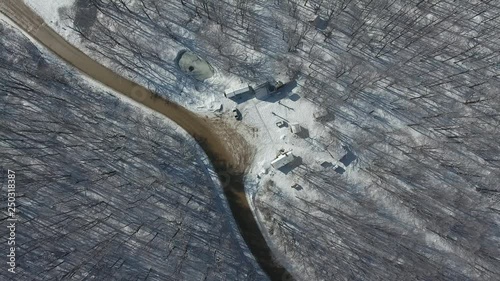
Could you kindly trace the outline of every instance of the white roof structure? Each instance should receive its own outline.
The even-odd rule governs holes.
[[[283,153],[276,158],[276,159],[271,162],[271,166],[276,169],[278,169],[288,164],[294,160],[294,157],[291,151],[290,151]]]
[[[302,129],[301,126],[297,123],[292,123],[290,124],[291,132],[295,134],[300,133]]]
[[[252,91],[251,87],[250,86],[246,86],[246,87],[236,90],[226,90],[224,93],[225,97],[228,98],[232,98],[242,94],[248,93]]]

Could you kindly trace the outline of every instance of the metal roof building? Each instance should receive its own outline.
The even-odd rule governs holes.
[[[246,87],[236,90],[227,90],[224,92],[224,96],[227,98],[234,98],[240,95],[253,93],[253,91],[251,87],[250,86],[246,86]]]
[[[294,160],[294,157],[291,151],[289,151],[281,154],[274,160],[271,162],[271,166],[276,169],[278,169],[290,163]]]

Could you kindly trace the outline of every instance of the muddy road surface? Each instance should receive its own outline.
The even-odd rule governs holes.
[[[164,99],[153,92],[117,74],[95,61],[65,40],[52,29],[36,14],[20,0],[0,0],[0,12],[9,18],[39,42],[65,61],[93,79],[102,83],[116,91],[161,114],[175,122],[196,139],[209,157],[219,177],[224,183],[224,192],[242,236],[261,267],[273,281],[289,280],[289,275],[283,266],[276,263],[254,217],[245,195],[243,180],[245,171],[251,160],[251,153],[242,137],[233,137],[239,135],[228,126],[224,126],[221,132],[221,124],[198,115],[177,104]]]

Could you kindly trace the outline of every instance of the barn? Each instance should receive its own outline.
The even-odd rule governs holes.
[[[279,169],[290,163],[294,160],[294,157],[291,151],[287,151],[289,152],[284,152],[271,162],[271,166],[276,169]]]

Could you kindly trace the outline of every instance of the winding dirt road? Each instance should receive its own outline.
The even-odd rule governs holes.
[[[219,177],[227,182],[229,174],[229,182],[225,185],[224,192],[228,200],[231,209],[243,237],[259,264],[273,281],[282,281],[285,276],[289,276],[287,271],[273,260],[272,253],[261,232],[250,208],[244,190],[243,179],[244,173],[251,158],[242,137],[237,137],[241,142],[233,146],[225,141],[225,137],[220,132],[221,126],[213,121],[199,116],[179,105],[162,98],[153,92],[117,74],[95,61],[65,40],[52,29],[35,13],[20,0],[0,0],[0,12],[8,17],[39,42],[68,63],[72,65],[91,78],[104,84],[116,91],[167,117],[179,125],[198,141],[210,159]],[[237,136],[237,132],[228,132],[229,128],[226,125],[224,134],[230,133],[230,136]]]

